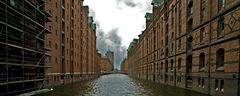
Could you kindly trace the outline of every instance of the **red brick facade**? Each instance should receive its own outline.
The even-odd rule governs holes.
[[[240,26],[240,3],[238,0],[170,0],[160,3],[153,3],[153,14],[147,13],[146,16],[146,29],[139,35],[139,39],[134,39],[129,47],[128,52],[129,74],[132,76],[165,84],[195,91],[216,96],[239,96],[239,88],[240,80],[239,82],[240,69],[239,65],[240,57],[239,53],[240,51]]]
[[[96,47],[96,25],[95,25],[92,17],[89,17],[89,10],[88,6],[83,6],[83,0],[53,0],[45,2],[48,8],[52,15],[51,20],[53,21],[47,24],[51,29],[51,34],[48,36],[45,44],[51,46],[51,50],[49,53],[51,56],[44,59],[50,59],[49,66],[51,67],[47,69],[46,74],[49,78],[48,85],[51,86],[68,83],[90,78],[97,76],[98,72],[99,72],[98,67],[98,62],[100,62],[97,56]]]

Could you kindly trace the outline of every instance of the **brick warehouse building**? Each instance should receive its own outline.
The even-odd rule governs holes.
[[[40,89],[44,87],[44,82],[48,80],[45,75],[45,70],[50,67],[45,62],[44,58],[50,54],[45,53],[49,48],[44,45],[45,37],[48,33],[50,33],[49,29],[45,27],[45,23],[51,20],[47,17],[51,17],[49,13],[45,11],[45,2],[42,0],[0,0],[0,95],[8,95],[10,96],[30,91]]]
[[[111,67],[113,67],[109,58],[107,57],[102,57],[100,63],[100,71],[102,74],[111,72],[113,68]]]
[[[96,77],[99,72],[99,64],[100,62],[99,55],[96,50],[96,26],[92,17],[89,17],[89,10],[88,6],[83,6],[83,0],[11,0],[0,0],[0,50],[0,95],[13,95],[55,86],[55,85],[64,84],[90,78]]]
[[[217,96],[219,95],[224,96],[239,96],[240,84],[240,68],[239,64],[240,60],[240,26],[240,0],[153,0],[152,4],[153,6],[153,13],[147,13],[145,17],[146,19],[146,29],[140,34],[138,39],[134,39],[130,46],[129,46],[127,59],[128,59],[129,74],[132,76],[168,85],[184,88],[202,93]]]
[[[47,76],[49,77],[48,86],[52,86],[62,84],[66,84],[72,82],[78,81],[84,79],[95,77],[98,73],[97,69],[98,65],[96,60],[98,55],[96,51],[96,26],[94,22],[92,17],[89,17],[89,10],[88,6],[83,6],[83,0],[47,0],[46,2],[48,10],[52,13],[52,22],[48,23],[48,27],[50,28],[52,33],[45,38],[48,38],[45,44],[52,47],[50,52],[51,56],[44,58],[50,63],[51,67],[46,72]]]
[[[121,71],[125,73],[128,73],[128,59],[126,58],[124,58],[121,64]]]

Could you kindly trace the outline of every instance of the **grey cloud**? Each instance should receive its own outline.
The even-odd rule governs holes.
[[[135,2],[134,0],[116,0],[116,2],[118,6],[118,7],[116,8],[121,9],[121,8],[120,6],[119,8],[120,4],[124,4],[126,6],[133,8],[138,6],[141,7],[143,5],[139,2]]]
[[[127,1],[125,0],[124,4],[130,7],[136,7],[138,5],[132,1],[128,0]]]
[[[122,39],[118,34],[118,28],[114,28],[114,30],[113,28],[110,32],[106,33],[102,31],[104,30],[98,29],[97,34],[97,47],[99,51],[102,55],[104,55],[108,49],[112,51],[113,51],[115,56],[114,57],[115,61],[114,62],[115,65],[114,66],[119,69],[120,67],[121,62],[124,57],[126,57],[126,50],[127,50],[125,46],[122,45]]]

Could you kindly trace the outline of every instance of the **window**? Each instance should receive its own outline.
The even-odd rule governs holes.
[[[193,19],[190,19],[188,22],[188,32],[191,33],[193,29]]]
[[[165,54],[166,57],[168,57],[169,53],[169,51],[167,47]]]
[[[199,57],[199,70],[201,71],[205,71],[203,70],[205,66],[205,54],[203,53],[201,53]]]
[[[200,44],[203,44],[204,42],[205,33],[205,29],[203,27],[200,31]]]
[[[62,0],[62,6],[66,7],[65,6],[65,0]]]
[[[164,45],[168,45],[168,36],[166,36],[166,44]]]
[[[62,9],[62,18],[65,19],[65,9]]]
[[[198,78],[198,87],[202,86],[201,85],[201,78]]]
[[[172,59],[171,61],[171,71],[173,71],[173,65],[174,61]]]
[[[193,38],[191,37],[189,37],[188,40],[188,49],[192,49],[193,48],[192,41],[193,43]]]
[[[200,15],[200,22],[202,23],[204,21],[205,13],[205,0],[201,0],[201,4]]]
[[[51,29],[51,25],[49,25],[49,29],[51,32],[52,27]]]
[[[218,80],[215,80],[215,90],[218,91]]]
[[[192,16],[193,12],[193,2],[191,2],[190,4],[189,2],[188,9],[188,17]]]
[[[217,59],[216,65],[217,63],[217,68],[216,66],[217,70],[223,70],[222,66],[223,68],[224,66],[224,49],[220,48],[222,49],[218,49],[217,52],[217,57],[216,61]]]
[[[163,46],[163,40],[161,40],[161,46]]]
[[[163,69],[163,62],[161,62],[161,67],[160,65],[162,71]]]
[[[55,48],[57,51],[57,43],[55,43]]]
[[[204,78],[202,78],[202,80],[201,85],[203,89],[204,87]]]
[[[74,0],[71,0],[71,4],[73,5],[70,6],[74,7]]]
[[[224,80],[221,80],[220,83],[220,87],[221,91],[224,91]]]
[[[169,25],[167,23],[165,29],[166,36],[168,33],[169,29]]]
[[[219,11],[224,8],[225,2],[225,0],[218,0],[218,9]]]
[[[57,58],[55,58],[55,63],[57,63]]]
[[[178,25],[179,31],[178,29],[179,33],[179,37],[181,34],[181,12],[182,14],[181,9],[181,0],[179,2],[179,10],[178,19],[179,25],[178,23],[179,27]]]
[[[72,9],[71,13],[71,17],[74,17],[74,10]],[[73,26],[73,25],[72,24],[72,26]]]
[[[49,41],[49,44],[48,44],[51,49],[51,41]]]
[[[57,5],[54,7],[58,8],[58,6],[57,1],[55,5]]]
[[[55,32],[56,37],[58,34],[56,29]]]
[[[62,31],[65,32],[65,23],[66,22],[62,21]]]
[[[174,7],[172,6],[171,16],[172,18],[171,17],[172,21],[171,19],[172,23],[171,21],[171,27],[174,28],[174,13],[173,15],[174,10],[173,12]]]
[[[178,61],[178,70],[182,69],[181,68],[181,58],[179,58]]]
[[[165,72],[168,72],[168,61],[166,61],[166,62],[165,66],[166,64],[165,68]]]
[[[217,33],[218,37],[222,37],[224,34],[224,26],[225,28],[224,22],[224,18],[220,18],[222,19],[219,19],[218,23],[218,27],[219,31],[218,29],[218,35]]]
[[[55,17],[55,21],[58,22],[58,20],[56,19],[58,19],[56,15]]]
[[[178,49],[180,50],[181,48],[181,39],[179,39]]]
[[[171,50],[173,53],[174,49],[174,44],[172,42],[172,50]]]

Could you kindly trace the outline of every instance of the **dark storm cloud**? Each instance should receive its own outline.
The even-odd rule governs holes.
[[[142,6],[141,3],[137,2],[136,2],[133,0],[116,0],[117,5],[120,6],[118,5],[123,4],[129,7],[133,8],[138,6],[141,7]],[[121,7],[117,7],[120,9],[121,9]]]
[[[111,32],[106,33],[104,32],[100,29],[98,29],[97,36],[97,47],[100,53],[103,55],[105,54],[107,50],[110,50],[114,52],[114,59],[115,59],[114,63],[115,68],[118,68],[119,69],[122,59],[126,56],[126,47],[122,45],[122,39],[118,34],[118,30],[119,29],[115,28],[110,31]]]

